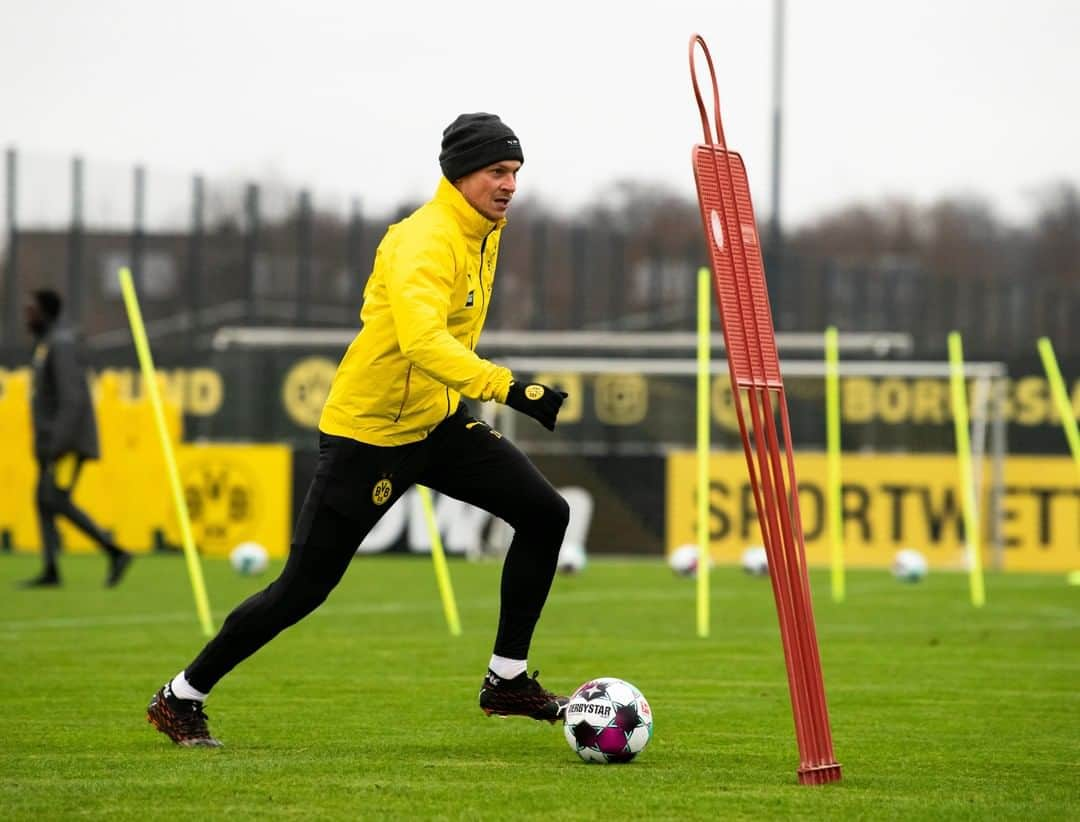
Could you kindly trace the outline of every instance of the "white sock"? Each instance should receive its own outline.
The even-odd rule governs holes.
[[[527,671],[527,660],[521,659],[521,660],[492,655],[489,665],[490,670],[503,679],[512,679],[521,674]]]
[[[186,679],[184,671],[182,671],[171,680],[170,688],[174,696],[180,699],[186,700],[205,701],[209,695],[194,688]]]

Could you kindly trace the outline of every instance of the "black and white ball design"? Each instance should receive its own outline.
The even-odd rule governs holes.
[[[631,761],[645,748],[652,736],[653,728],[653,715],[648,702],[642,693],[632,684],[617,678],[604,677],[591,680],[580,686],[571,697],[565,713],[564,733],[570,747],[586,762],[605,763],[623,763]]]

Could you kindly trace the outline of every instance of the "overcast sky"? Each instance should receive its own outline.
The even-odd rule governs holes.
[[[549,0],[499,3],[201,0],[180,3],[151,0],[0,0],[0,144],[28,153],[148,164],[152,182],[156,171],[277,178],[312,185],[318,196],[358,196],[372,213],[429,196],[439,176],[437,157],[442,128],[461,111],[494,110],[518,133],[526,158],[519,188],[560,210],[573,210],[626,178],[657,181],[693,197],[689,149],[702,135],[689,80],[686,42],[693,31],[704,34],[716,60],[728,144],[746,159],[760,222],[770,210],[773,0],[638,3]],[[906,195],[924,203],[949,192],[985,195],[1007,219],[1024,219],[1040,186],[1064,179],[1080,183],[1080,93],[1080,1],[1062,0],[787,0],[783,217],[790,227],[851,201]],[[29,204],[37,187],[27,178],[19,197]]]

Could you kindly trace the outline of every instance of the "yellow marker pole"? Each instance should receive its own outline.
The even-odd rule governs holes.
[[[417,489],[420,496],[431,541],[432,557],[438,586],[449,631],[452,636],[461,636],[462,629],[443,548],[436,521],[430,492],[427,487],[418,485]]]
[[[832,598],[837,604],[845,601],[845,572],[842,521],[841,442],[840,425],[838,332],[836,326],[830,326],[825,329],[827,456],[828,508],[831,549],[831,578]]]
[[[711,291],[710,270],[703,266],[698,272],[697,302],[698,306],[697,329],[697,407],[696,411],[697,441],[697,532],[698,556],[697,579],[697,635],[702,638],[709,637],[709,568],[711,560],[708,513],[709,506],[710,410],[710,349]]]
[[[154,366],[131,274],[127,267],[119,269],[119,280],[137,354],[146,387],[151,403],[157,431],[164,455],[168,476],[181,531],[182,543],[198,616],[204,635],[211,636],[213,632],[210,610],[203,576],[191,529],[189,514],[166,424]]]
[[[1048,380],[1052,396],[1062,422],[1063,429],[1079,475],[1080,473],[1080,434],[1064,380],[1060,371],[1050,338],[1044,336],[1038,339],[1037,345]],[[1080,570],[1074,570],[1067,575],[1068,585],[1080,585]]]
[[[976,498],[975,479],[972,474],[972,462],[966,388],[963,365],[963,355],[961,338],[959,332],[951,332],[948,336],[951,393],[963,507],[963,513],[967,542],[971,600],[976,608],[985,604],[985,595],[981,556],[981,549]]]
[[[1058,411],[1067,440],[1079,474],[1080,474],[1080,433],[1074,413],[1061,372],[1058,366],[1052,344],[1048,337],[1040,337],[1037,343],[1041,359],[1048,378],[1052,396]]]

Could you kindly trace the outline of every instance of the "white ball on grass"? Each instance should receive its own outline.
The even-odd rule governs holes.
[[[603,677],[587,681],[571,695],[565,712],[564,735],[569,746],[585,762],[604,764],[631,762],[649,744],[653,731],[653,714],[647,699],[633,684],[617,678]]]
[[[742,553],[741,563],[743,570],[747,573],[754,576],[764,576],[768,574],[768,559],[766,551],[763,546],[750,546]]]
[[[891,571],[894,577],[905,582],[918,582],[926,576],[928,571],[928,563],[924,555],[917,550],[910,548],[904,548],[897,552],[892,563]]]
[[[230,553],[229,560],[234,570],[241,575],[250,576],[258,575],[264,572],[268,566],[269,556],[265,547],[256,542],[248,541],[237,544]]]
[[[668,563],[673,572],[680,576],[695,577],[697,573],[699,560],[699,550],[696,544],[685,544],[674,549],[667,557]],[[713,562],[710,557],[709,567],[713,566]]]
[[[587,563],[585,547],[580,543],[568,541],[563,543],[558,556],[557,565],[559,572],[566,574],[576,574],[583,571]]]

